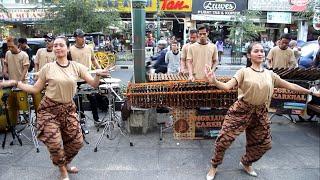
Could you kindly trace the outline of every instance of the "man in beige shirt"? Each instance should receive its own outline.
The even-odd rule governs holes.
[[[188,49],[190,45],[197,42],[198,38],[197,30],[193,29],[189,31],[189,42],[183,45],[181,52],[180,68],[180,72],[183,73],[188,73],[188,70],[186,60]]]
[[[18,39],[13,37],[9,37],[8,36],[7,41],[8,50],[5,56],[4,63],[3,72],[5,77],[9,78],[10,80],[25,81],[28,70],[29,64],[29,58],[27,53],[23,51],[18,48]]]
[[[208,31],[207,27],[203,26],[199,26],[198,31],[199,43],[195,43],[191,45],[190,46],[187,55],[187,63],[189,74],[189,80],[193,81],[197,79],[206,79],[206,75],[204,71],[205,67],[206,64],[210,65],[212,69],[216,69],[218,56],[218,53],[216,45],[208,41]]]
[[[85,43],[85,34],[81,29],[77,29],[74,33],[75,41],[76,43],[72,46],[71,46],[69,52],[70,50],[71,60],[72,60],[84,65],[90,70],[93,63],[96,69],[101,69],[100,64],[99,66],[98,62],[95,57],[93,49],[92,49],[86,44]]]
[[[26,82],[28,69],[29,67],[29,57],[27,53],[19,49],[18,44],[18,39],[13,37],[8,37],[7,40],[8,51],[7,51],[5,56],[4,63],[3,73],[5,77],[11,80]],[[8,104],[10,104],[9,109],[9,116],[11,117],[16,116],[16,118],[18,114],[17,110],[22,110],[23,112],[23,116],[25,121],[28,121],[28,114],[27,116],[28,108],[28,95],[26,92],[20,91],[12,91],[9,96],[8,100]]]
[[[37,54],[36,52],[35,63],[35,72],[37,72],[46,64],[50,62],[56,61],[55,60],[56,58],[54,53],[53,50],[53,44],[54,38],[51,36],[46,36],[46,40],[45,38],[46,44],[46,48],[42,48],[38,49]]]
[[[69,51],[70,51],[71,60],[79,63],[84,65],[90,70],[92,66],[92,64],[94,65],[96,69],[101,69],[101,68],[96,59],[93,51],[89,46],[85,44],[85,34],[81,29],[77,29],[74,33],[75,41],[75,45],[71,46]],[[99,120],[98,111],[98,106],[97,108],[98,102],[98,98],[100,99],[104,98],[99,96],[99,94],[92,94],[88,95],[88,98],[92,112],[94,121],[95,124],[99,124],[101,121]],[[78,106],[80,106],[81,114],[80,112],[81,118],[81,122],[79,123],[85,124],[85,116],[83,112],[82,102],[82,98],[80,95],[79,99],[80,103]],[[85,132],[86,134],[86,129]]]
[[[268,68],[292,68],[296,67],[297,62],[296,62],[293,50],[287,47],[289,47],[289,43],[291,40],[291,36],[288,34],[283,34],[280,38],[279,45],[272,48],[269,52],[267,57],[268,61]]]

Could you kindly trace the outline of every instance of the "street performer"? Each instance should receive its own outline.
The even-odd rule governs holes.
[[[61,176],[60,179],[69,180],[68,173],[76,173],[80,170],[75,167],[71,167],[69,164],[79,151],[83,144],[83,139],[76,111],[76,106],[73,100],[77,86],[77,80],[80,78],[84,80],[91,86],[96,87],[99,85],[100,76],[108,76],[108,69],[97,70],[94,78],[88,73],[87,68],[83,65],[74,61],[69,61],[67,58],[67,44],[64,37],[57,37],[54,42],[53,49],[57,61],[48,63],[41,68],[39,72],[39,77],[34,85],[29,85],[17,80],[10,80],[0,83],[0,87],[6,87],[15,86],[29,93],[35,94],[41,91],[47,82],[46,91],[38,109],[37,116],[37,123],[38,137],[47,147],[50,153],[51,159],[54,165],[58,166],[60,171]]]
[[[217,80],[214,72],[209,65],[206,65],[205,72],[209,82],[214,83],[218,89],[229,90],[238,85],[238,100],[229,108],[218,137],[215,143],[215,153],[211,161],[212,166],[206,176],[207,180],[213,180],[217,171],[217,167],[221,164],[226,150],[230,147],[235,138],[245,131],[246,135],[246,153],[241,157],[240,165],[246,173],[252,176],[258,176],[252,166],[252,164],[260,159],[271,147],[271,142],[270,121],[268,117],[268,107],[270,103],[274,88],[285,88],[294,91],[315,96],[320,97],[320,93],[314,93],[298,85],[286,81],[282,79],[276,74],[269,70],[263,68],[262,66],[265,55],[263,47],[260,43],[254,42],[248,46],[247,53],[247,57],[250,61],[247,67],[238,70],[232,79],[226,83],[220,82]]]

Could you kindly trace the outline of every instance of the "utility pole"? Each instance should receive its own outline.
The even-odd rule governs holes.
[[[146,81],[145,57],[145,23],[146,15],[145,10],[146,4],[146,0],[132,0],[132,33],[133,49],[132,49],[134,57],[134,82],[137,83],[142,83]]]
[[[157,0],[157,41],[161,40],[160,39],[160,0]]]

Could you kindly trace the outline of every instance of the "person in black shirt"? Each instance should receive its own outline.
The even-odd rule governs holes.
[[[32,58],[32,49],[28,46],[27,41],[27,39],[25,38],[19,38],[18,41],[19,45],[18,46],[20,50],[24,51],[28,54],[29,58],[30,65],[29,66],[28,72],[31,72],[33,70],[34,66],[35,66],[33,61]]]

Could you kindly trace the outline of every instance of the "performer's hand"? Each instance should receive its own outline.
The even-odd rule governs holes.
[[[17,85],[17,81],[15,80],[3,80],[5,81],[0,81],[0,86],[1,88],[6,87],[13,87]]]
[[[100,76],[105,77],[109,77],[110,75],[110,71],[114,70],[115,66],[111,67],[107,67],[103,69],[98,69],[96,72],[97,75]]]
[[[216,82],[216,77],[215,73],[213,69],[211,69],[211,65],[210,67],[207,63],[205,66],[204,72],[205,71],[206,76],[210,83],[211,82]]]

